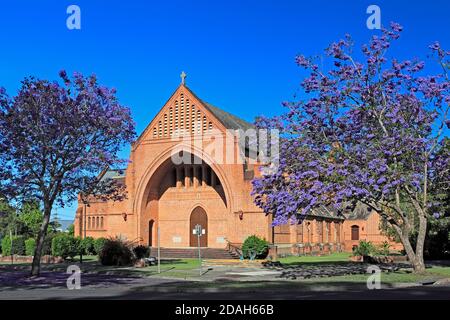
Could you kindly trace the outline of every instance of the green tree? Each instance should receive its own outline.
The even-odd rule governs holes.
[[[22,207],[18,216],[19,221],[25,226],[24,235],[35,238],[38,234],[43,221],[43,214],[37,203],[31,202],[27,202],[29,203],[24,203]]]
[[[72,224],[67,227],[67,232],[70,236],[74,236],[74,224]]]
[[[5,236],[10,236],[10,232],[14,235],[22,234],[25,227],[23,223],[18,219],[18,215],[16,209],[12,206],[4,199],[2,200],[0,197],[0,239],[7,237]]]

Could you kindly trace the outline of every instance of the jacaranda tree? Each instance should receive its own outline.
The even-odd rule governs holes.
[[[95,76],[85,77],[77,73],[70,80],[65,71],[60,71],[61,83],[37,79],[32,77],[24,79],[17,95],[11,99],[6,93],[4,89],[0,89],[0,183],[0,193],[7,195],[8,199],[27,201],[39,201],[42,207],[44,216],[38,235],[32,268],[32,275],[38,275],[40,271],[40,261],[52,209],[56,205],[64,206],[66,202],[75,200],[78,193],[95,192],[113,197],[122,195],[117,190],[121,188],[113,183],[99,181],[98,176],[102,170],[120,165],[123,161],[118,158],[118,153],[123,145],[130,143],[134,139],[135,131],[129,108],[122,106],[117,99],[115,90],[99,85]]]
[[[416,272],[424,272],[423,248],[428,219],[440,218],[442,207],[437,198],[430,196],[430,190],[448,190],[449,151],[443,149],[443,137],[448,134],[449,119],[450,85],[447,73],[449,52],[444,51],[437,42],[430,46],[432,57],[442,71],[432,75],[424,71],[425,63],[417,60],[400,61],[388,57],[388,50],[401,33],[403,27],[393,22],[389,29],[383,29],[379,35],[373,36],[368,45],[364,45],[360,54],[354,55],[352,40],[349,36],[329,46],[325,52],[326,58],[319,63],[313,58],[297,56],[296,63],[308,71],[308,75],[301,84],[305,96],[301,101],[286,103],[287,112],[276,118],[260,118],[256,120],[257,127],[279,129],[281,134],[279,157],[279,165],[253,181],[255,201],[267,214],[273,214],[275,225],[301,220],[310,210],[322,206],[332,206],[341,211],[352,208],[358,201],[378,213],[386,223],[396,231]]]

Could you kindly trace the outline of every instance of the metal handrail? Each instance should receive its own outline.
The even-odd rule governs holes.
[[[240,258],[242,256],[242,252],[241,248],[237,247],[239,246],[234,245],[229,241],[226,238],[225,240],[227,243],[227,251],[236,253]]]

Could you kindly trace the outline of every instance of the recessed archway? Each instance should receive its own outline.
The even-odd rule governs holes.
[[[161,163],[156,169],[150,178],[144,190],[142,205],[141,210],[145,210],[146,205],[150,199],[159,198],[168,189],[178,187],[184,188],[195,187],[211,187],[219,194],[226,208],[229,206],[228,200],[226,194],[227,190],[223,179],[215,169],[204,161],[194,154],[189,152],[181,151],[185,153],[184,158],[190,159],[189,163],[183,163],[179,165],[175,165],[170,157]]]
[[[190,247],[197,247],[200,241],[200,247],[208,247],[208,219],[206,211],[201,207],[196,207],[192,212],[190,216]],[[201,229],[200,237],[195,231],[197,224],[201,226],[200,231]]]
[[[217,201],[211,214],[215,215],[219,212],[224,215],[230,212],[230,189],[221,167],[210,161],[207,155],[205,160],[195,150],[188,151],[182,148],[177,147],[166,152],[148,167],[137,189],[135,206],[138,216],[138,233],[141,241],[155,244],[156,238],[154,230],[152,239],[150,239],[149,220],[154,220],[154,229],[159,226],[163,235],[161,246],[181,247],[190,245],[190,233],[187,229],[190,224],[190,215],[192,211],[185,211],[179,200],[185,198],[187,207],[193,202],[197,202],[204,208],[208,207],[211,201]],[[171,155],[178,151],[183,154],[182,159],[191,159],[187,163],[175,164]],[[178,223],[186,223],[185,232],[175,228]],[[208,236],[202,236],[204,242]],[[181,221],[185,222],[175,222],[176,218]],[[180,209],[175,207],[181,205]]]

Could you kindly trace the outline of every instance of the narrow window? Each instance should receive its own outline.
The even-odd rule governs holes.
[[[351,226],[351,240],[359,240],[359,226],[355,225]]]

